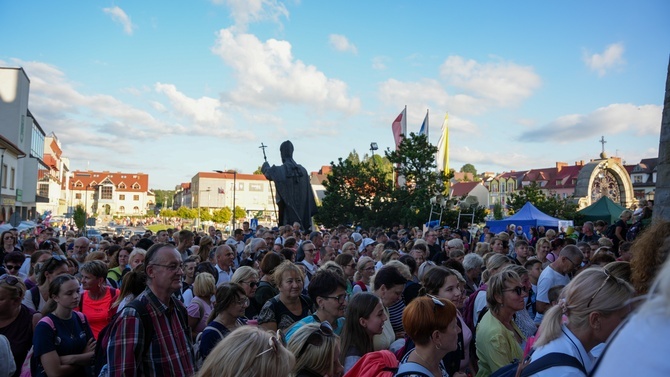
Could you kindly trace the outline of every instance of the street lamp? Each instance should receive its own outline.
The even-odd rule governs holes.
[[[232,215],[231,224],[232,222],[231,234],[232,234],[235,228],[235,222],[236,216],[235,212],[236,206],[236,181],[237,171],[233,170],[224,171],[220,170],[216,170],[214,171],[221,174],[226,173],[232,173],[234,177],[233,196],[233,204]]]

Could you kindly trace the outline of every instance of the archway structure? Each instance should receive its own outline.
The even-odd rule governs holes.
[[[574,196],[578,201],[579,209],[585,208],[595,202],[603,196],[607,196],[613,201],[621,205],[626,208],[630,208],[635,202],[632,182],[628,173],[622,164],[619,158],[603,158],[599,160],[594,160],[584,165],[578,176]]]

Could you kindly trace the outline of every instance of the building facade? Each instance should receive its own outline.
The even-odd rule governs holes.
[[[0,166],[3,171],[0,175],[2,179],[0,197],[1,204],[0,215],[0,220],[7,222],[12,214],[18,213],[21,220],[35,219],[38,215],[36,207],[37,203],[46,203],[50,200],[37,192],[38,169],[49,169],[44,160],[44,154],[45,133],[35,117],[29,109],[29,101],[30,81],[28,75],[22,68],[0,67],[0,134],[2,142],[0,148],[2,155]]]
[[[148,210],[154,206],[153,195],[149,189],[149,175],[144,173],[100,172],[90,171],[73,171],[66,186],[62,188],[70,192],[69,199],[69,206],[74,207],[78,205],[83,205],[89,215],[96,214],[101,217],[119,216],[124,217],[141,216],[146,215]]]
[[[44,154],[44,161],[48,168],[39,168],[38,175],[37,192],[40,197],[48,198],[46,202],[38,202],[36,207],[38,213],[42,215],[49,211],[53,215],[68,215],[68,202],[67,191],[62,188],[67,187],[67,183],[69,175],[69,160],[63,156],[61,144],[55,134],[51,133],[49,136],[45,137]]]

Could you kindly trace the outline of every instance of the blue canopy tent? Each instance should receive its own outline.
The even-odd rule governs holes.
[[[522,226],[524,232],[527,236],[531,227],[536,227],[543,226],[546,228],[558,228],[558,219],[545,214],[539,210],[528,201],[517,213],[503,220],[497,220],[487,221],[486,225],[490,228],[490,232],[495,233],[505,231],[510,224],[513,224],[517,226]]]

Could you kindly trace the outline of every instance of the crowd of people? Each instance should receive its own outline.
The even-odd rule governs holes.
[[[0,375],[14,376],[330,376],[400,375],[407,376],[491,376],[513,369],[525,376],[598,375],[620,374],[623,367],[640,374],[640,363],[621,365],[620,360],[634,352],[646,362],[644,375],[665,375],[670,366],[660,355],[662,334],[670,332],[670,266],[665,263],[670,245],[670,223],[662,221],[647,225],[632,243],[619,238],[631,213],[623,213],[621,223],[609,231],[604,225],[589,222],[564,232],[539,227],[526,232],[516,225],[495,234],[485,227],[473,235],[469,229],[431,228],[352,229],[342,226],[328,230],[303,232],[298,224],[252,230],[247,223],[226,238],[215,227],[199,232],[168,229],[128,238],[103,235],[105,240],[94,246],[86,237],[59,240],[50,227],[33,237],[22,239],[13,230],[2,233],[0,284]]]

